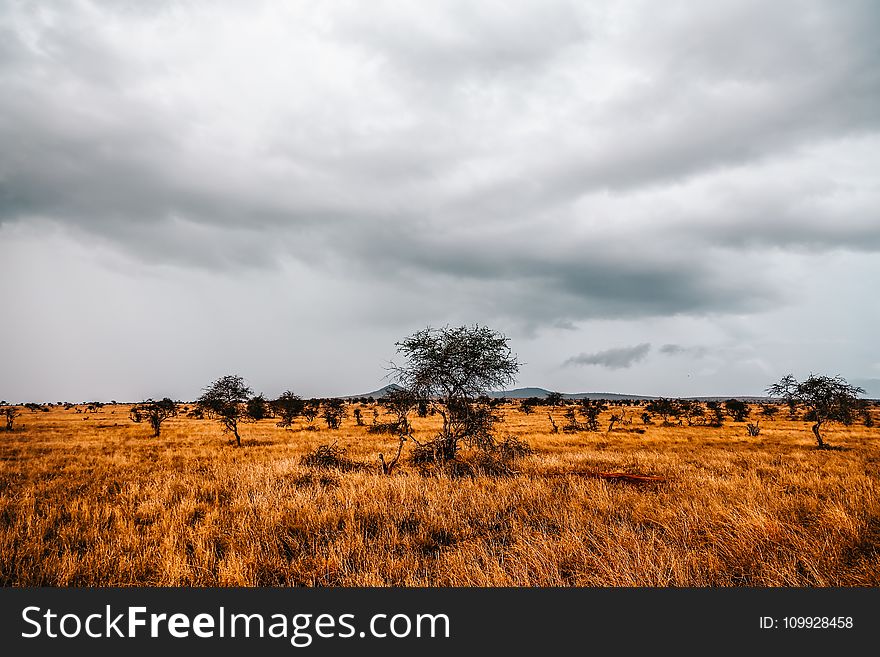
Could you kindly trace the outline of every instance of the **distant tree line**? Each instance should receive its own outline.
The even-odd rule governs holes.
[[[361,408],[353,409],[355,424],[367,427],[367,432],[392,434],[399,438],[397,455],[389,461],[379,454],[383,472],[390,472],[400,458],[404,442],[412,440],[411,460],[417,464],[447,465],[455,461],[463,443],[483,454],[482,463],[487,467],[508,468],[507,457],[528,451],[525,445],[509,437],[502,439],[495,432],[501,417],[498,407],[509,402],[505,397],[490,397],[488,392],[505,388],[514,382],[520,365],[503,334],[480,325],[423,329],[395,344],[401,360],[388,368],[395,382],[378,401],[392,419],[381,418],[375,406],[371,423],[367,425]],[[554,390],[543,398],[530,397],[519,400],[519,410],[529,416],[539,407],[549,409],[564,408],[563,432],[600,431],[599,417],[613,406],[606,430],[645,431],[631,427],[637,408],[643,424],[721,427],[728,418],[735,423],[745,423],[749,436],[760,435],[760,420],[748,422],[754,411],[771,420],[786,406],[789,419],[809,421],[819,448],[829,448],[822,432],[829,423],[853,424],[859,418],[868,426],[875,424],[867,401],[858,398],[866,391],[840,378],[812,374],[802,382],[789,375],[766,388],[771,402],[750,403],[744,399],[706,400],[671,398],[639,399],[572,399]],[[306,419],[305,430],[317,430],[313,423],[320,415],[329,430],[339,430],[348,414],[349,405],[374,403],[374,397],[305,399],[288,389],[274,400],[255,393],[240,375],[221,376],[205,387],[188,412],[189,417],[213,419],[241,446],[240,424],[276,418],[278,427],[291,428],[298,417]],[[163,424],[180,413],[182,404],[166,397],[158,400],[148,399],[129,407],[131,421],[150,425],[154,437],[160,436]],[[416,440],[410,419],[413,412],[420,417],[439,415],[442,421],[440,431],[430,440]],[[5,431],[12,431],[21,412],[18,406],[1,402],[0,413]],[[32,412],[47,411],[50,405],[27,403],[22,407]],[[84,403],[86,412],[98,412],[105,404],[97,401]],[[546,412],[554,434],[561,430],[551,412]],[[56,402],[59,407],[80,409],[68,402]],[[323,456],[338,453],[328,445]]]

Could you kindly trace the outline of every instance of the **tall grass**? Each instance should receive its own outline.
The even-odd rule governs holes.
[[[376,454],[396,452],[396,437],[369,434],[349,417],[340,430],[281,430],[270,419],[242,427],[243,449],[231,446],[216,422],[179,417],[163,423],[161,438],[151,438],[148,427],[131,423],[124,406],[108,406],[90,415],[57,408],[48,413],[25,413],[18,419],[22,429],[0,435],[0,582],[7,586],[244,586],[265,585],[364,586],[880,586],[880,431],[859,426],[831,428],[826,438],[843,450],[818,451],[806,425],[783,418],[762,421],[761,435],[748,438],[744,423],[729,423],[721,428],[647,426],[643,435],[621,431],[553,434],[545,412],[527,416],[507,405],[501,431],[528,441],[536,453],[517,462],[514,474],[496,477],[426,476],[405,463],[390,476],[381,475]],[[365,468],[318,468],[302,464],[303,456],[334,440],[349,460],[368,464]],[[639,485],[590,477],[598,470],[663,476],[664,482]],[[427,438],[437,429],[437,418],[415,418],[416,435]],[[559,425],[563,424],[562,409],[553,410]]]

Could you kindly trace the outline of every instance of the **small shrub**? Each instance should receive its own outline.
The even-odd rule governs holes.
[[[376,423],[369,426],[367,432],[371,434],[396,434],[401,433],[401,427],[399,423],[395,421],[391,422]],[[403,432],[405,434],[405,428]]]
[[[441,456],[444,451],[444,440],[439,436],[424,443],[415,442],[410,451],[409,458],[410,463],[417,466],[426,466],[441,461]]]
[[[497,445],[496,450],[500,457],[506,461],[510,461],[522,458],[533,454],[533,450],[528,443],[514,436],[509,436],[502,441]]]
[[[565,415],[567,421],[562,430],[566,433],[572,433],[587,430],[587,426],[580,423],[577,418],[574,407],[570,407],[566,410]]]
[[[307,454],[301,458],[301,464],[308,467],[328,469],[338,469],[344,471],[360,470],[365,467],[363,463],[352,460],[345,456],[345,449],[336,446],[336,443],[319,445],[314,451]]]

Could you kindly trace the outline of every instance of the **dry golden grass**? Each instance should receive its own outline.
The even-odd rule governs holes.
[[[407,464],[390,477],[379,474],[377,452],[394,453],[395,437],[370,435],[349,416],[339,431],[304,431],[300,419],[293,431],[277,428],[272,419],[242,426],[244,448],[232,448],[216,422],[179,417],[165,422],[160,439],[151,438],[148,425],[130,423],[126,405],[87,414],[55,408],[49,413],[24,411],[14,433],[0,433],[0,582],[7,586],[242,586],[269,585],[372,586],[880,586],[880,430],[858,426],[829,428],[827,438],[839,451],[818,451],[806,423],[763,419],[760,437],[747,438],[745,424],[728,422],[723,428],[649,426],[643,435],[623,432],[552,434],[543,408],[528,417],[509,405],[499,432],[525,438],[537,452],[517,464],[518,473],[507,477],[425,477]],[[332,440],[370,468],[359,471],[320,470],[301,465],[301,456]],[[595,470],[661,475],[667,482],[642,486],[579,475]],[[415,419],[417,436],[430,437],[436,419]],[[562,410],[553,413],[562,427]]]

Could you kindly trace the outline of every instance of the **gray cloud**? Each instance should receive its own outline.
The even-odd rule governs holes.
[[[700,359],[703,358],[711,352],[707,347],[701,346],[684,346],[672,343],[663,345],[657,350],[663,354],[673,356],[685,355]]]
[[[178,13],[117,11],[110,5],[76,5],[44,12],[13,5],[1,25],[6,56],[0,75],[4,98],[0,111],[0,224],[46,218],[113,242],[145,261],[214,268],[271,266],[284,258],[335,258],[363,276],[382,270],[398,281],[404,271],[420,276],[453,276],[500,288],[513,279],[542,299],[547,324],[589,317],[756,310],[776,300],[775,290],[732,285],[712,249],[737,251],[796,243],[818,248],[880,249],[875,179],[856,187],[827,187],[834,201],[804,204],[802,193],[817,189],[811,176],[782,190],[737,175],[741,167],[775,161],[785,176],[785,163],[807,145],[878,130],[878,42],[869,35],[877,14],[874,4],[809,5],[809,11],[735,3],[679,12],[640,7],[635,12],[591,11],[569,2],[485,5],[451,2],[437,5],[426,15],[394,2],[364,13],[340,7],[292,15],[281,5],[265,2],[254,16],[238,15],[231,6],[192,3]],[[545,322],[530,306],[511,302],[501,310]],[[696,181],[691,195],[676,197],[678,181]],[[619,190],[609,206],[607,190]],[[627,249],[613,246],[623,235]]]
[[[595,365],[611,369],[625,369],[640,361],[644,360],[651,348],[650,343],[642,343],[634,346],[614,348],[588,354],[584,352],[565,361],[564,366],[576,365],[580,366]]]
[[[193,2],[182,3],[3,4],[0,13],[0,225],[5,238],[26,229],[49,231],[147,270],[188,272],[189,276],[253,277],[273,300],[302,295],[285,273],[306,270],[317,300],[333,286],[336,301],[380,330],[460,319],[502,323],[528,336],[565,329],[575,334],[586,322],[692,318],[702,322],[768,313],[800,303],[802,274],[837,252],[871,255],[880,251],[880,42],[875,38],[880,12],[875,2],[718,2],[696,7],[691,3],[532,1],[518,3],[446,1],[424,6],[400,2],[359,3]],[[708,342],[702,337],[672,333],[653,341]]]

